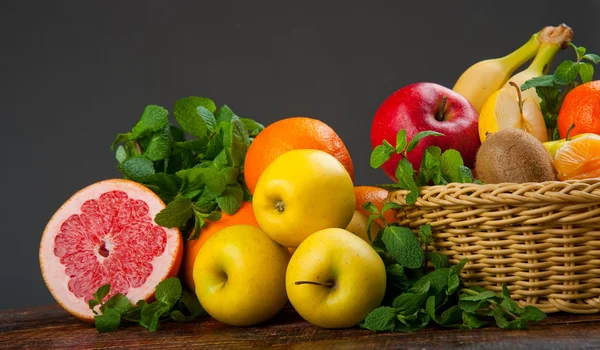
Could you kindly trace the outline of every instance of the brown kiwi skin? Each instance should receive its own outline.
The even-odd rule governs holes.
[[[483,182],[492,184],[505,183],[520,183],[554,181],[557,179],[551,156],[540,141],[525,131],[514,128],[507,128],[494,133],[487,138],[480,147],[476,156],[475,170],[478,178]]]

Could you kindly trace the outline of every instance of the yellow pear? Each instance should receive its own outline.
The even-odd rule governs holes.
[[[523,130],[530,134],[540,141],[544,142],[548,141],[547,131],[543,115],[537,102],[530,98],[522,98],[520,89],[515,83],[511,83],[510,85],[499,90],[490,97],[485,103],[479,116],[478,126],[480,139],[482,143],[486,140],[488,136],[500,130],[510,128],[515,128]]]

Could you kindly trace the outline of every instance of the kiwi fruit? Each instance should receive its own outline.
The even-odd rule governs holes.
[[[557,179],[551,156],[540,141],[530,134],[520,129],[508,128],[491,134],[480,147],[476,156],[475,170],[478,178],[485,183],[519,183],[552,181]]]

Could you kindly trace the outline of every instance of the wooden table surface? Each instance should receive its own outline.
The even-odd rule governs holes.
[[[157,332],[151,333],[139,326],[120,327],[116,332],[99,334],[91,324],[84,323],[69,315],[57,305],[38,308],[6,310],[0,310],[0,349],[50,349],[57,348],[98,349],[131,348],[135,349],[246,348],[282,347],[304,349],[337,348],[380,349],[384,348],[425,349],[454,348],[470,349],[600,349],[600,315],[551,314],[541,323],[532,325],[529,330],[504,330],[494,327],[465,331],[432,327],[413,333],[375,333],[357,328],[336,330],[321,329],[302,320],[294,310],[288,307],[266,325],[243,328],[227,326],[210,318],[200,319],[190,323],[164,322]]]

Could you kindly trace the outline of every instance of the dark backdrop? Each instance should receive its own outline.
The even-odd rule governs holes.
[[[369,129],[374,112],[388,95],[411,82],[430,81],[451,87],[461,72],[473,63],[485,58],[503,56],[525,42],[530,35],[544,26],[565,22],[575,30],[574,42],[594,52],[600,52],[598,15],[600,4],[594,1],[463,1],[456,5],[453,1],[338,1],[334,2],[280,1],[4,1],[0,2],[0,99],[2,108],[0,146],[2,156],[0,216],[3,224],[0,263],[0,308],[33,306],[54,302],[42,281],[38,258],[39,241],[46,222],[67,198],[90,183],[112,177],[121,177],[109,147],[117,133],[129,131],[147,104],[160,104],[171,110],[175,100],[191,95],[206,96],[229,106],[239,115],[256,119],[266,125],[286,117],[303,115],[321,119],[333,127],[344,140],[354,160],[357,185],[389,182],[381,171],[369,168]],[[558,59],[575,56],[572,51],[559,53]]]

